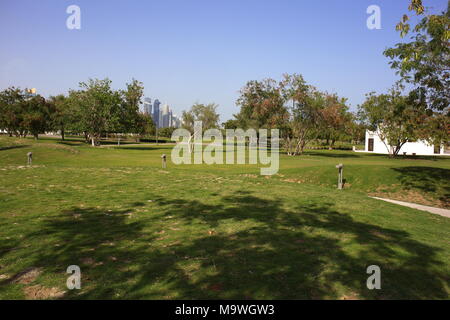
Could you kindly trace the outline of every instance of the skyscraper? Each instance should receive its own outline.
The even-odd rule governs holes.
[[[162,110],[162,122],[161,127],[166,128],[164,127],[169,127],[169,115],[170,109],[168,105],[166,104],[164,104]]]
[[[149,115],[152,115],[152,108],[151,99],[149,98],[145,98],[143,104],[143,112]]]
[[[153,115],[152,117],[155,124],[155,127],[157,128],[161,127],[158,125],[160,124],[159,120],[160,116],[160,101],[157,99],[156,98],[153,104]]]

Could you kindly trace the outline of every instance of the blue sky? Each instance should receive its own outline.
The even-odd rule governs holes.
[[[398,79],[381,52],[401,40],[395,29],[396,24],[407,10],[409,0],[310,0],[207,0],[121,1],[91,0],[87,1],[43,0],[38,1],[2,0],[0,4],[0,90],[10,86],[34,87],[45,96],[63,93],[78,87],[78,83],[89,78],[110,78],[115,88],[121,88],[134,77],[144,83],[146,96],[166,102],[179,114],[196,102],[205,103],[216,102],[223,122],[239,111],[235,104],[239,90],[247,81],[270,77],[279,79],[283,73],[301,73],[309,83],[321,89],[347,97],[353,109],[364,100],[365,93],[372,91],[385,91]],[[66,8],[73,3],[81,8],[81,30],[66,29]],[[381,30],[370,30],[366,27],[367,7],[373,4],[381,6]],[[433,7],[433,11],[443,11],[448,0],[424,0],[424,4]]]

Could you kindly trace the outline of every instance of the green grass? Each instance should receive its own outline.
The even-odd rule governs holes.
[[[171,145],[151,145],[92,148],[75,139],[62,143],[53,139],[32,140],[0,137],[0,277],[0,299],[24,299],[28,288],[36,286],[66,290],[65,299],[332,299],[348,298],[369,299],[444,299],[450,298],[450,219],[372,199],[366,194],[407,195],[418,202],[447,206],[450,186],[450,158],[389,159],[385,156],[338,151],[311,151],[300,157],[282,155],[279,174],[268,178],[259,175],[259,167],[254,165],[172,165],[170,161],[166,170],[161,169],[161,153],[170,155]],[[67,265],[80,265],[82,273],[82,290],[65,289]],[[382,273],[382,290],[368,290],[366,268],[373,264],[379,265]],[[347,189],[336,191],[337,170],[334,166],[343,162]],[[39,267],[42,272],[29,283],[16,282],[22,272]],[[26,167],[26,154],[33,151],[33,167]]]

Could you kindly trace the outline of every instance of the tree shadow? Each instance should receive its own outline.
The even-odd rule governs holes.
[[[52,239],[51,245],[41,246],[31,266],[44,269],[48,274],[63,275],[69,265],[79,265],[82,273],[82,285],[86,288],[86,292],[94,292],[101,291],[103,295],[96,298],[115,298],[110,289],[104,287],[102,280],[110,276],[112,281],[123,281],[123,275],[118,269],[135,257],[136,251],[127,252],[126,248],[127,244],[142,236],[142,223],[129,220],[133,210],[100,210],[96,208],[81,208],[75,207],[70,210],[63,211],[60,215],[45,219],[40,230],[27,235],[26,239],[46,242],[46,239]],[[79,298],[77,290],[71,290],[64,298]],[[151,242],[153,237],[149,236],[145,239]],[[140,203],[134,203],[133,206],[140,206]],[[104,289],[97,289],[97,286]]]
[[[66,140],[62,141],[59,141],[56,143],[69,146],[73,147],[78,146],[88,145],[85,141],[79,140]]]
[[[284,210],[282,200],[265,200],[243,192],[236,196],[222,198],[223,205],[207,205],[197,201],[170,200],[158,199],[159,204],[165,207],[169,206],[167,213],[188,225],[199,220],[213,230],[220,228],[223,221],[235,221],[238,225],[248,222],[254,223],[253,227],[228,234],[220,232],[194,240],[188,245],[175,246],[173,254],[199,260],[200,268],[212,268],[212,274],[203,276],[195,282],[196,288],[185,282],[189,277],[184,270],[171,263],[163,268],[177,274],[171,286],[185,289],[179,296],[185,298],[207,298],[247,299],[268,297],[279,299],[317,299],[337,297],[336,283],[351,289],[358,298],[411,298],[444,298],[448,296],[444,284],[449,278],[432,269],[443,264],[434,257],[439,250],[411,239],[408,233],[355,221],[349,216],[334,210],[332,204],[314,204],[298,206],[295,210]],[[379,265],[383,271],[384,291],[368,290],[366,286],[366,268],[372,264]],[[132,292],[139,292],[156,273],[162,276],[160,270],[152,269],[143,276],[143,280],[133,288]],[[355,238],[358,248],[352,253],[343,247],[341,236]],[[413,280],[420,275],[420,281]],[[154,258],[162,258],[160,253]]]
[[[29,147],[29,145],[13,145],[15,146],[10,146],[0,147],[0,151],[15,149],[24,148]]]
[[[324,152],[305,151],[304,154],[306,155],[322,157],[339,158],[361,158],[361,155],[351,153],[350,151],[347,153],[337,153],[324,151]]]
[[[232,196],[221,197],[219,203],[209,204],[196,200],[157,198],[153,201],[159,214],[149,214],[142,218],[130,219],[128,210],[115,211],[90,208],[75,208],[56,217],[46,219],[41,230],[28,236],[35,239],[55,238],[59,246],[46,246],[36,257],[34,265],[58,273],[73,264],[80,265],[82,272],[82,290],[78,292],[71,291],[65,298],[86,299],[162,299],[309,299],[342,298],[340,288],[346,288],[359,299],[445,299],[449,297],[445,287],[448,277],[439,270],[443,263],[435,257],[440,249],[413,240],[407,232],[381,227],[371,223],[355,221],[351,216],[335,209],[331,203],[306,203],[287,209],[282,199],[269,200],[254,196],[248,192],[241,192]],[[382,290],[368,290],[366,268],[371,264],[379,265],[382,271]]]
[[[432,167],[410,166],[408,167],[393,168],[391,169],[400,174],[399,180],[402,186],[406,189],[414,189],[433,194],[438,196],[438,198],[446,207],[450,207],[450,169]]]
[[[160,146],[154,145],[156,146],[141,146],[143,147],[135,146],[120,146],[110,147],[114,149],[129,150],[150,151],[153,150],[168,150],[169,153],[171,150],[167,145],[165,146]]]

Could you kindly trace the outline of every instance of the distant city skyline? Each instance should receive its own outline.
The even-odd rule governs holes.
[[[145,97],[140,107],[140,111],[145,113],[151,115],[156,127],[159,128],[173,127],[177,128],[181,126],[181,118],[174,114],[172,109],[167,103],[163,104],[162,108],[160,108],[161,102],[156,98],[152,106],[152,99],[148,97]]]

